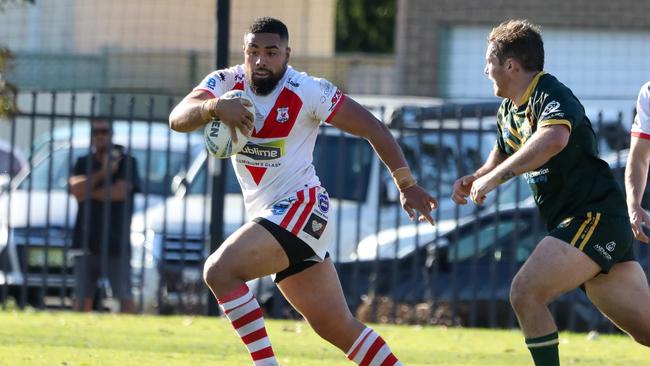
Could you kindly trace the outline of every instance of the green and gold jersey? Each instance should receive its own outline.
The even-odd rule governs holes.
[[[615,180],[607,163],[599,159],[595,134],[582,106],[571,90],[561,83],[552,75],[541,72],[535,76],[518,105],[506,98],[502,103],[497,114],[498,129],[497,146],[505,154],[512,155],[522,147],[538,128],[551,125],[565,125],[570,131],[570,137],[567,145],[563,150],[537,169],[523,174],[532,191],[534,198],[549,229],[553,228],[563,219],[588,209],[610,214],[627,216],[625,200],[622,192]]]

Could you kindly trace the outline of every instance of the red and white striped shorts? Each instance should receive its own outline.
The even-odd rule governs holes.
[[[327,191],[321,187],[312,187],[297,192],[289,196],[283,198],[277,201],[267,209],[260,213],[259,217],[262,217],[278,225],[300,239],[312,248],[320,261],[324,260],[326,254],[331,240],[334,224],[329,220],[330,202]]]

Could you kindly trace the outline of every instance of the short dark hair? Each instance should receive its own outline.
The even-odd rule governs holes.
[[[488,37],[488,42],[494,43],[495,49],[494,54],[502,65],[507,58],[513,58],[517,60],[526,71],[542,71],[544,66],[544,47],[540,28],[526,20],[508,20],[493,28]]]
[[[277,19],[269,17],[262,17],[255,20],[251,25],[249,29],[249,33],[255,34],[260,33],[269,33],[278,34],[282,40],[286,40],[288,43],[289,37],[288,30],[285,24],[281,21]]]
[[[90,119],[91,131],[93,131],[96,129],[95,124],[100,123],[107,123],[108,125],[108,131],[111,135],[113,131],[113,127],[111,122],[108,118],[100,117],[93,117]]]

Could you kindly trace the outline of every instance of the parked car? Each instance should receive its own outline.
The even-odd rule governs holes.
[[[29,163],[20,151],[14,147],[8,142],[0,140],[0,194],[8,189],[11,181],[15,177],[22,171],[26,169]]]
[[[11,189],[0,197],[0,287],[8,286],[10,295],[21,298],[20,292],[25,291],[28,302],[38,305],[49,296],[67,297],[73,287],[72,260],[68,256],[77,209],[77,202],[68,191],[68,180],[72,166],[77,158],[89,152],[90,132],[88,123],[78,123],[73,128],[63,127],[55,129],[53,136],[44,139],[32,157],[33,166],[31,171],[15,182]],[[157,123],[116,121],[113,125],[113,142],[125,147],[137,161],[143,192],[136,194],[134,211],[138,212],[160,203],[171,194],[170,185],[175,174],[186,169],[187,164],[203,146],[201,136],[173,133],[165,124]],[[132,259],[135,288],[139,289],[147,275],[143,269],[143,257],[134,255]],[[136,248],[133,253],[142,252]]]
[[[468,326],[510,327],[516,324],[509,302],[509,289],[513,276],[533,251],[538,242],[546,235],[546,229],[532,198],[529,193],[522,201],[492,207],[462,219],[453,227],[422,246],[401,252],[397,261],[387,255],[376,260],[341,264],[338,271],[343,283],[354,283],[354,293],[390,297],[395,303],[412,304],[426,303],[452,313],[457,324]],[[611,326],[593,305],[582,291],[576,290],[565,294],[552,304],[551,308],[560,327],[576,330],[611,330]],[[610,166],[615,177],[622,187],[628,151],[624,150],[602,157]],[[638,260],[650,279],[650,249],[647,245],[636,243],[635,250]],[[650,188],[646,187],[642,206],[649,207]],[[353,308],[359,304],[359,299],[351,298]]]
[[[148,308],[171,309],[182,303],[186,306],[201,306],[193,301],[203,301],[195,290],[203,286],[201,278],[202,263],[209,253],[209,240],[211,173],[214,165],[206,152],[201,152],[186,174],[176,179],[176,194],[161,205],[155,206],[134,216],[132,238],[139,238],[147,252],[152,252],[154,267],[158,268],[160,292],[157,298],[145,297],[145,304],[162,303]],[[399,194],[390,176],[368,143],[364,140],[324,125],[315,146],[313,162],[322,185],[326,187],[331,198],[331,210],[338,226],[330,253],[335,262],[350,262],[358,259],[357,245],[363,238],[395,225],[413,227],[399,206]],[[440,199],[440,211],[453,218],[458,210],[446,192],[459,173],[477,168],[479,160],[486,157],[494,142],[494,133],[483,135],[477,131],[468,130],[461,135],[459,131],[450,128],[442,130],[419,131],[402,129],[395,131],[399,142],[422,185]],[[224,214],[224,234],[229,235],[250,218],[246,215],[240,190],[231,167],[228,163]],[[474,210],[462,207],[463,216]],[[422,237],[423,243],[431,238]],[[484,148],[477,151],[477,145]]]

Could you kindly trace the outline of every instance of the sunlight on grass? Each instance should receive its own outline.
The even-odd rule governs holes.
[[[181,365],[214,365],[235,366],[252,364],[243,346],[228,323],[222,318],[171,316],[167,317],[97,314],[79,314],[67,312],[8,311],[0,311],[0,365]],[[385,338],[404,365],[532,365],[519,330],[494,330],[430,327],[374,325],[375,329]],[[267,320],[268,331],[276,353],[282,365],[321,366],[351,365],[342,352],[319,338],[305,322]],[[630,338],[620,335],[602,335],[591,340],[584,334],[561,333],[561,353],[564,365],[646,365],[650,359],[650,350],[634,343]]]

